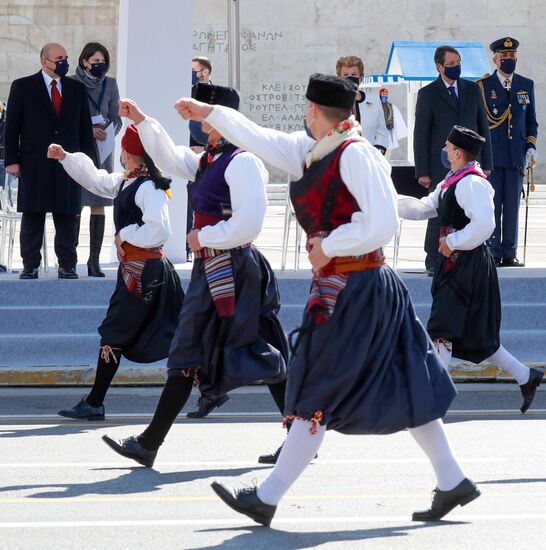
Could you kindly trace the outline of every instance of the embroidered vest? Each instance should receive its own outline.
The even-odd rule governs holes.
[[[194,221],[194,228],[199,229],[206,225],[213,225],[221,220],[230,219],[232,211],[231,200],[229,187],[225,178],[225,172],[228,166],[235,156],[243,150],[234,147],[233,150],[226,151],[203,171],[201,175],[195,181],[188,184],[188,196],[195,214]]]
[[[116,234],[123,228],[136,223],[141,227],[144,223],[142,217],[142,210],[135,204],[135,196],[140,186],[150,178],[139,177],[127,187],[127,181],[123,182],[117,196],[114,200],[114,211],[113,216]]]
[[[473,174],[482,177],[480,172],[473,170],[465,170],[458,178],[456,177],[454,182],[450,184],[446,191],[439,197],[438,212],[441,227],[449,227],[455,230],[463,229],[471,221],[466,215],[463,208],[457,202],[455,193],[458,183],[465,177]]]
[[[290,184],[290,195],[298,221],[308,236],[321,232],[329,233],[338,227],[351,221],[352,214],[360,209],[355,199],[341,179],[340,170],[340,156],[349,144],[361,140],[357,138],[345,141],[336,149],[318,161],[314,162],[305,172],[301,179]]]

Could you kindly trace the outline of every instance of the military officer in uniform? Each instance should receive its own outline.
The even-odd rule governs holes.
[[[491,75],[486,75],[478,81],[486,109],[491,134],[494,169],[489,179],[495,191],[495,210],[496,228],[488,244],[497,266],[508,267],[520,267],[524,265],[516,259],[519,204],[522,189],[524,172],[526,167],[536,162],[536,147],[538,126],[535,113],[534,81],[515,73],[519,42],[513,38],[506,37],[492,42],[490,48],[494,54],[493,61],[497,68]]]

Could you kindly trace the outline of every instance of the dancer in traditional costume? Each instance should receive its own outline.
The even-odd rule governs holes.
[[[124,173],[112,173],[96,169],[91,159],[82,153],[66,153],[60,145],[51,144],[47,157],[59,160],[69,175],[88,190],[102,197],[114,199],[115,242],[120,262],[116,287],[111,299],[106,316],[98,330],[102,338],[94,384],[89,395],[73,407],[59,411],[59,415],[74,419],[103,420],[105,415],[104,399],[119,366],[121,356],[138,363],[150,363],[166,358],[176,329],[184,295],[179,278],[173,266],[163,253],[163,245],[171,234],[167,203],[171,180],[162,176],[146,152],[134,126],[128,126],[122,141],[122,160],[126,168]]]
[[[399,196],[399,214],[406,219],[426,219],[438,216],[442,225],[439,249],[441,259],[434,276],[432,288],[433,303],[427,329],[445,366],[449,366],[452,356],[476,363],[486,361],[511,374],[519,384],[523,399],[521,410],[523,414],[530,407],[544,374],[539,370],[525,366],[507,351],[500,343],[501,301],[495,261],[485,243],[495,229],[494,191],[476,160],[485,141],[478,133],[464,127],[454,126],[442,152],[442,160],[450,170],[445,179],[431,194],[420,200],[411,197]]]
[[[168,379],[151,423],[142,434],[117,441],[104,435],[105,442],[117,452],[147,466],[151,466],[164,439],[190,394],[195,376],[200,389],[210,396],[221,395],[241,386],[260,380],[265,381],[281,413],[284,408],[286,365],[288,345],[277,315],[280,303],[276,278],[267,261],[251,243],[260,234],[267,204],[265,187],[269,176],[262,162],[255,156],[232,145],[205,123],[202,128],[208,133],[208,146],[204,153],[196,154],[188,147],[176,147],[161,125],[155,120],[144,115],[132,101],[121,101],[121,114],[132,119],[138,128],[146,149],[162,171],[191,181],[189,195],[194,211],[194,229],[186,236],[195,260],[178,327],[170,350],[168,362]],[[239,108],[239,95],[234,89],[198,83],[197,97],[209,102]]]
[[[481,495],[476,485],[465,476],[452,452],[441,420],[456,394],[454,386],[416,315],[407,290],[395,273],[384,263],[383,247],[391,240],[398,228],[397,198],[390,176],[390,166],[378,151],[358,134],[352,112],[357,87],[349,80],[335,76],[316,74],[311,76],[307,90],[306,125],[310,136],[303,132],[288,134],[258,126],[234,110],[218,106],[212,107],[184,97],[175,106],[184,119],[202,120],[213,127],[231,142],[254,152],[265,161],[291,174],[295,180],[290,184],[290,195],[299,222],[307,234],[310,261],[313,267],[312,286],[302,325],[298,331],[288,372],[285,417],[292,425],[272,473],[256,487],[236,490],[214,481],[213,488],[228,505],[259,523],[269,525],[281,499],[316,454],[328,428],[347,434],[390,434],[407,428],[431,461],[437,477],[437,485],[430,510],[414,513],[413,520],[437,520],[456,506],[466,504]]]

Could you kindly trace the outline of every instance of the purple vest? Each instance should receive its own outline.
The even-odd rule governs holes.
[[[225,179],[225,172],[228,166],[235,156],[243,151],[235,147],[233,149],[226,151],[203,171],[201,175],[197,177],[195,182],[188,183],[188,194],[191,206],[196,214],[203,214],[209,216],[214,216],[229,217],[232,211],[231,204],[231,200],[229,187]]]

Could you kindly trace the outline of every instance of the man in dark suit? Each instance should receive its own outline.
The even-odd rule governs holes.
[[[535,110],[534,82],[514,72],[516,67],[519,42],[515,38],[506,37],[495,41],[489,46],[494,55],[493,60],[497,68],[491,75],[486,75],[478,81],[482,94],[491,130],[494,168],[490,181],[495,191],[495,208],[496,228],[488,244],[497,266],[508,267],[520,267],[524,265],[516,259],[518,231],[519,206],[525,168],[536,163],[536,149],[538,126]]]
[[[436,80],[419,90],[416,108],[414,134],[414,152],[416,176],[421,184],[432,192],[438,183],[442,181],[449,170],[449,166],[442,163],[441,152],[452,127],[457,124],[474,130],[487,140],[483,148],[480,161],[485,174],[489,175],[492,169],[491,143],[488,122],[478,84],[461,78],[461,57],[456,49],[448,45],[438,47],[433,58],[439,75]],[[440,228],[438,218],[433,218],[428,221],[425,243],[426,258],[425,263],[428,275],[432,276],[436,267],[438,252],[439,232]]]
[[[80,186],[73,181],[56,161],[46,158],[47,148],[53,142],[61,144],[66,150],[83,152],[94,158],[93,136],[87,97],[84,85],[72,79],[65,78],[68,68],[68,58],[65,48],[59,44],[51,43],[45,45],[40,52],[41,70],[36,74],[15,80],[12,84],[9,96],[5,132],[5,170],[19,179],[17,211],[22,212],[20,243],[24,269],[20,275],[20,279],[34,279],[38,277],[46,213],[52,212],[56,231],[54,244],[59,266],[58,278],[74,279],[78,278],[76,271],[77,258],[76,249],[76,217],[80,210]]]

